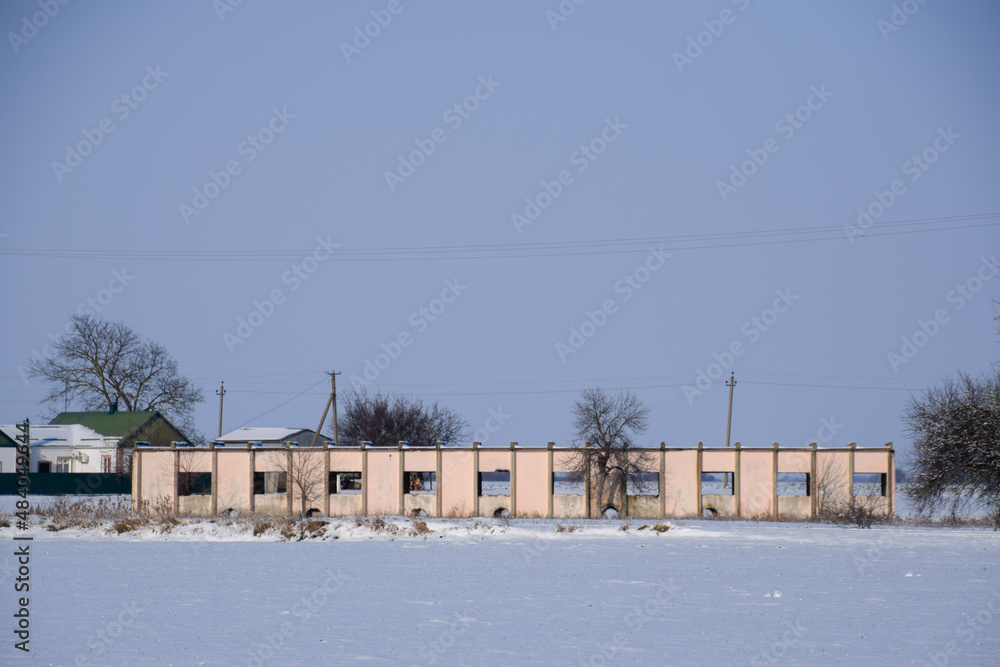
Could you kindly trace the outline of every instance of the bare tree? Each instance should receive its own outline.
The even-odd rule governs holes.
[[[454,442],[467,436],[467,423],[456,412],[437,403],[426,405],[421,399],[378,393],[370,396],[366,391],[348,392],[344,398],[338,427],[341,443],[353,445],[365,440],[376,446],[394,446],[400,441],[407,441],[415,446],[432,446],[439,442]]]
[[[73,315],[69,332],[52,344],[53,354],[46,357],[37,356],[31,363],[29,374],[49,382],[50,388],[41,401],[57,408],[64,400],[79,402],[86,410],[100,410],[117,401],[119,409],[130,411],[158,410],[175,423],[193,440],[201,440],[193,422],[194,407],[204,400],[201,389],[194,386],[188,378],[179,375],[177,363],[163,346],[142,337],[122,322],[108,322],[89,315]]]
[[[591,511],[598,514],[607,506],[619,506],[622,514],[627,514],[627,490],[630,479],[636,488],[644,485],[639,455],[631,450],[635,445],[634,439],[648,428],[649,408],[633,393],[624,390],[611,395],[596,387],[583,390],[573,409],[576,446],[588,445],[572,464],[575,471],[581,472],[591,485]]]
[[[322,452],[314,449],[294,449],[278,452],[269,452],[268,457],[269,463],[287,475],[286,482],[291,486],[293,493],[300,501],[300,514],[306,514],[309,508],[320,500],[325,489],[324,475],[326,471],[324,467],[324,457]]]
[[[841,458],[823,457],[817,461],[813,488],[809,491],[815,495],[815,505],[816,517],[826,519],[834,519],[846,511],[848,504],[848,485],[846,475],[846,468]]]
[[[987,509],[994,520],[994,530],[1000,529],[1000,368],[978,379],[961,373],[956,380],[946,380],[942,385],[928,389],[922,398],[911,398],[903,418],[914,439],[914,452],[911,462],[911,482],[905,490],[920,511],[930,511],[947,506],[954,517],[966,510]]]

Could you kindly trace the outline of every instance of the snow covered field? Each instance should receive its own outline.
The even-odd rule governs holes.
[[[52,533],[34,527],[31,551],[31,656],[13,649],[13,528],[0,529],[9,546],[0,560],[3,617],[8,619],[0,662],[7,664],[85,665],[556,664],[915,664],[1000,665],[1000,535],[981,529],[875,527],[871,530],[816,524],[680,521],[658,534],[653,521],[632,521],[625,532],[620,521],[570,521],[426,520],[430,533],[409,536],[357,526],[355,521],[332,519],[317,539],[282,543],[274,533],[258,537],[219,522],[175,527],[168,535],[147,527],[118,536],[74,528]],[[413,533],[411,521],[394,519],[400,530]],[[578,527],[575,532],[557,532],[557,525]]]

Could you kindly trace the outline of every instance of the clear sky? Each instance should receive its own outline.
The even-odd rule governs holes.
[[[736,374],[732,440],[752,445],[909,445],[900,417],[910,394],[960,370],[979,374],[999,358],[995,305],[1000,283],[988,266],[1000,242],[999,4],[984,0],[631,2],[241,2],[42,2],[0,4],[2,106],[0,180],[0,275],[5,323],[0,351],[0,422],[43,418],[42,385],[19,372],[80,307],[125,323],[166,346],[206,395],[197,420],[205,434],[215,435],[220,380],[226,383],[224,426],[317,427],[334,369],[341,393],[356,384],[438,400],[460,412],[487,445],[570,443],[572,402],[583,387],[632,388],[652,409],[648,443],[724,445],[730,371]]]

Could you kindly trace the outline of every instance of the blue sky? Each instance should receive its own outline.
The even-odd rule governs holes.
[[[42,385],[19,371],[89,298],[107,319],[120,320],[171,349],[183,372],[206,390],[197,423],[212,436],[218,416],[215,389],[226,381],[225,430],[245,425],[316,427],[329,389],[325,371],[338,370],[341,393],[353,385],[438,400],[460,412],[487,445],[570,443],[572,402],[583,387],[632,388],[652,409],[648,443],[724,445],[729,372],[736,372],[732,439],[746,444],[909,445],[900,417],[909,395],[959,371],[985,372],[997,358],[996,275],[990,268],[1000,236],[997,5],[986,1],[609,3],[241,2],[205,2],[5,3],[0,8],[3,160],[0,164],[0,265],[7,322],[0,351],[0,422],[42,417]]]

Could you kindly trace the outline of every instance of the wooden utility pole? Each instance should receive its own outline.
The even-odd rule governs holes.
[[[323,412],[321,419],[312,439],[310,446],[314,446],[325,421],[327,415],[332,405],[334,410],[333,415],[334,445],[338,444],[337,420],[336,397],[336,387],[335,380],[336,376],[342,374],[339,372],[329,372],[331,379],[331,393]]]
[[[731,427],[732,414],[733,393],[736,382],[734,377],[734,373],[731,373],[731,377],[726,384],[729,388],[729,402],[727,423],[726,444],[727,449],[730,445]],[[728,488],[728,474],[724,472],[724,484],[723,488]]]
[[[224,380],[220,384],[220,389],[216,392],[220,399],[219,408],[219,413],[218,436],[220,439],[223,432],[223,404],[224,396],[226,392],[224,388]]]

